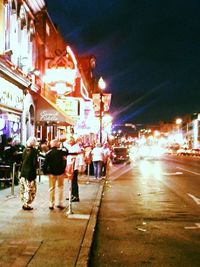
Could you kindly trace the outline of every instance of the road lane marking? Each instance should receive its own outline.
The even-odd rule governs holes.
[[[132,170],[132,166],[128,167],[127,165],[126,168],[124,168],[122,167],[116,170],[117,174],[112,173],[112,177],[110,177],[110,180],[115,180],[120,177],[120,176],[125,174],[127,172],[131,170]]]
[[[200,227],[200,223],[195,223],[196,226],[192,226],[184,227],[186,229],[199,229]]]
[[[184,173],[180,172],[175,172],[173,173],[163,173],[163,175],[169,175],[167,176],[174,175],[180,175]]]
[[[196,175],[200,175],[200,173],[194,172],[180,167],[176,167],[177,169],[181,169],[182,170]]]
[[[198,198],[193,195],[189,193],[186,194],[191,197],[195,202],[197,205],[200,205],[200,198]]]
[[[67,218],[76,219],[83,219],[88,220],[90,217],[90,215],[84,214],[71,214],[67,216],[69,217]]]

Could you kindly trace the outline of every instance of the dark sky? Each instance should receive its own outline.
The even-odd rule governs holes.
[[[175,117],[200,111],[200,0],[194,0],[187,1],[181,0],[84,0],[46,0],[47,5],[50,16],[62,33],[66,41],[78,55],[93,54],[97,57],[97,65],[95,71],[95,75],[103,77],[107,85],[107,91],[112,93],[111,110],[116,122],[121,123],[129,122],[134,123],[156,123],[162,120],[171,122]]]

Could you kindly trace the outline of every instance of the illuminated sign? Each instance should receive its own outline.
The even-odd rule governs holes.
[[[75,98],[71,97],[60,97],[62,98],[57,98],[56,103],[68,116],[75,117],[79,115],[79,100]]]
[[[100,94],[93,94],[93,105],[96,116],[97,116],[100,111]],[[103,94],[102,97],[102,101],[104,105],[103,107],[103,111],[105,112],[109,110],[110,106],[111,98],[111,94]]]
[[[76,75],[76,71],[75,69],[65,68],[54,68],[50,69],[47,69],[45,74],[44,81],[46,83],[53,83],[62,82],[67,83],[73,85],[75,81]]]
[[[0,104],[4,105],[21,110],[23,109],[23,101],[24,97],[23,95],[23,91],[20,89],[15,85],[0,77]]]
[[[58,112],[50,112],[43,110],[45,111],[40,112],[40,120],[43,121],[57,121],[59,120],[58,116]]]

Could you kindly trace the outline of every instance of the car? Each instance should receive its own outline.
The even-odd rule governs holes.
[[[153,160],[159,160],[164,153],[165,151],[164,149],[157,145],[143,145],[138,148],[138,151],[137,155],[138,159]]]
[[[111,155],[111,160],[113,164],[121,163],[126,162],[128,162],[130,160],[128,148],[126,147],[119,146],[117,147],[113,147]]]

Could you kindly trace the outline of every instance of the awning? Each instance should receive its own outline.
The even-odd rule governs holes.
[[[40,123],[48,122],[49,123],[58,123],[64,125],[75,125],[75,121],[70,117],[66,115],[64,111],[59,108],[56,104],[50,101],[46,98],[41,95],[39,95],[37,100],[36,107],[36,121]]]

